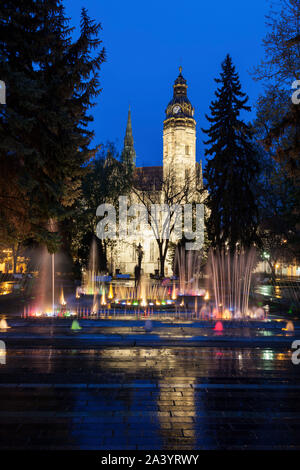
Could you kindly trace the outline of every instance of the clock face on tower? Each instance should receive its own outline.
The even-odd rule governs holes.
[[[179,113],[181,109],[179,105],[175,105],[173,108],[173,112],[174,114],[178,114]]]

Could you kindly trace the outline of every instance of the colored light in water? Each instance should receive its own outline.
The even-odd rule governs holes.
[[[283,331],[294,332],[294,325],[292,321],[288,321],[285,328],[282,328]]]
[[[78,320],[74,319],[71,326],[71,330],[80,330],[82,329],[80,325],[79,324]]]
[[[226,320],[230,320],[231,318],[231,312],[227,309],[226,308],[223,314],[223,318]]]
[[[172,300],[176,300],[177,297],[176,292],[175,282],[173,282],[172,294],[171,298]]]
[[[272,360],[274,359],[274,355],[273,351],[268,350],[264,350],[263,352],[262,350],[262,356],[263,360]]]
[[[218,321],[215,326],[214,329],[216,331],[223,331],[223,326],[222,322]]]
[[[3,330],[9,329],[11,327],[9,327],[5,318],[4,318],[0,320],[0,329]]]
[[[101,300],[101,305],[106,305],[105,293],[105,289],[103,287],[102,291]]]
[[[66,304],[66,300],[65,302],[63,287],[61,289],[60,301],[60,305],[65,306]]]
[[[113,299],[113,288],[111,283],[109,287],[108,299],[111,299],[109,300]]]

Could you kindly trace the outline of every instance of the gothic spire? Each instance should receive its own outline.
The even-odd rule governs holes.
[[[129,106],[128,115],[126,131],[126,134],[125,139],[126,137],[127,141],[133,144],[132,128],[131,115],[130,104]]]
[[[124,139],[124,145],[123,150],[121,155],[121,159],[128,169],[133,169],[135,165],[136,159],[136,154],[134,148],[134,142],[132,132],[131,111],[129,105],[127,124],[126,129],[126,133]]]

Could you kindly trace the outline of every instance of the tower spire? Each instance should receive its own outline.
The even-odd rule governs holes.
[[[124,145],[121,157],[122,162],[126,165],[127,169],[133,170],[132,169],[134,168],[136,160],[136,155],[134,147],[134,143],[132,131],[131,113],[130,104],[129,106],[127,122],[126,131],[124,139]]]
[[[133,145],[132,127],[131,116],[130,104],[129,106],[128,115],[126,131],[125,139],[127,139],[129,144],[129,140]],[[125,144],[125,141],[124,142]]]
[[[179,74],[176,79],[173,86],[173,98],[169,102],[166,109],[166,117],[163,124],[163,169],[164,175],[167,175],[171,166],[175,170],[178,181],[185,181],[187,170],[194,174],[196,167],[196,122],[194,118],[194,109],[187,95],[187,89],[188,87],[186,79],[182,76],[182,67],[179,67]]]

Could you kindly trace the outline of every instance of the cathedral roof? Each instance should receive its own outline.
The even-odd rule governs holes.
[[[161,190],[162,186],[163,174],[163,166],[150,166],[148,167],[139,167],[135,168],[134,175],[135,185],[138,189],[143,190]]]

